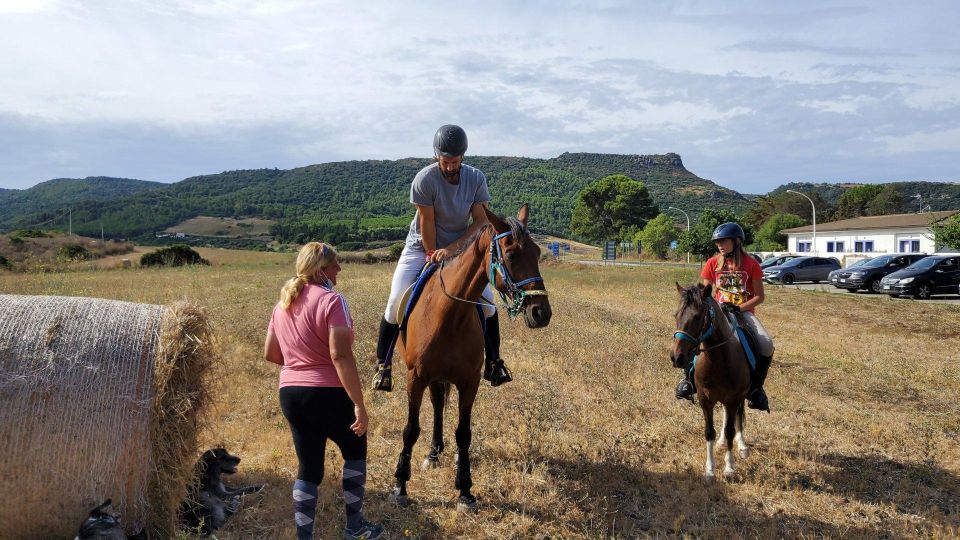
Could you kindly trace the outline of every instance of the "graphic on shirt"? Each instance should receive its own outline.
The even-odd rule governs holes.
[[[748,278],[748,274],[743,271],[736,271],[724,270],[717,274],[715,282],[719,295],[718,301],[722,303],[730,303],[738,306],[744,303],[747,299],[749,295],[746,285]]]

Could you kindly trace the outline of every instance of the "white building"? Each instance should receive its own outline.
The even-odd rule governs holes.
[[[939,248],[935,245],[932,225],[951,217],[959,211],[946,211],[862,217],[817,224],[815,246],[812,225],[782,230],[788,237],[787,250],[793,253],[815,253],[819,255],[831,255],[841,259],[847,256],[869,256],[888,253],[935,253]]]

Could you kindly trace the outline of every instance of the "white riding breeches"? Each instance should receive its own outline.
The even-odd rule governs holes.
[[[426,253],[418,247],[412,247],[407,245],[402,252],[393,275],[390,295],[384,313],[384,319],[391,324],[397,324],[397,308],[403,294],[415,281],[418,274],[425,263]],[[488,318],[494,315],[496,311],[493,292],[488,284],[482,295],[484,315]]]

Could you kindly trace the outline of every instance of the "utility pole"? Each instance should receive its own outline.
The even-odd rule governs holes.
[[[922,195],[918,193],[919,194],[914,194],[912,198],[916,198],[918,201],[918,213],[922,213],[923,211]]]
[[[70,235],[72,236],[72,208],[70,208],[69,211],[69,226],[68,224],[69,229],[68,230]]]
[[[810,203],[812,207],[813,237],[813,246],[812,246],[814,255],[818,254],[816,239],[816,212],[815,205],[812,199],[808,196],[802,193],[792,190],[787,189],[786,192],[793,193],[805,197]]]

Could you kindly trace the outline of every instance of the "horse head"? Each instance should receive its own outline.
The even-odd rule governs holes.
[[[684,288],[680,284],[676,283],[677,290],[681,298],[680,306],[676,314],[677,330],[674,334],[674,343],[671,352],[671,361],[675,367],[686,369],[704,341],[710,337],[714,330],[714,319],[715,315],[712,298],[712,285],[705,285],[699,284]]]
[[[508,308],[509,315],[513,317],[523,311],[525,323],[531,328],[547,327],[552,315],[551,308],[539,269],[540,249],[530,236],[527,226],[530,212],[528,205],[524,204],[519,210],[516,218],[510,217],[502,219],[485,208],[487,217],[495,232],[492,238],[487,263],[490,283],[497,289]]]

